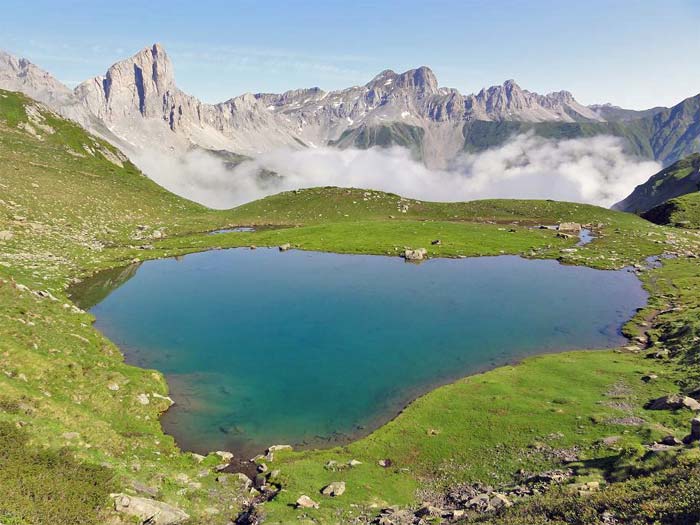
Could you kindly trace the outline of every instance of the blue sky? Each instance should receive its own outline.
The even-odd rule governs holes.
[[[364,83],[385,68],[401,71],[425,64],[434,70],[442,86],[454,87],[467,94],[513,77],[524,88],[540,92],[568,89],[583,103],[609,102],[631,108],[671,105],[700,91],[700,0],[678,0],[498,1],[437,0],[339,1],[170,0],[162,1],[3,0],[0,22],[0,48],[28,58],[70,85],[104,72],[110,64],[154,42],[162,43],[172,58],[179,87],[209,102],[221,101],[244,92],[278,92],[299,87],[340,88]]]

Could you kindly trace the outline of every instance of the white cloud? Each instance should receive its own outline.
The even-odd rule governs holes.
[[[299,150],[279,149],[265,153],[232,169],[227,169],[221,160],[205,152],[192,152],[181,158],[163,157],[151,154],[142,155],[135,160],[143,170],[157,182],[174,192],[212,207],[226,208],[284,190],[327,185],[377,189],[424,200],[459,201],[486,198],[522,198],[567,200],[609,206],[628,195],[636,185],[642,183],[661,168],[658,163],[634,158],[624,154],[622,140],[609,136],[604,136],[556,141],[529,135],[519,135],[500,147],[456,158],[448,170],[430,170],[412,159],[408,151],[398,147],[386,149],[375,148],[368,150],[320,148]],[[261,183],[258,176],[262,169],[278,173],[282,178]]]

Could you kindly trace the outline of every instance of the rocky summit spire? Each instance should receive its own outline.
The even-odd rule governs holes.
[[[108,120],[117,115],[132,115],[136,109],[143,117],[158,117],[162,115],[163,97],[175,89],[175,84],[172,65],[166,51],[159,43],[143,49],[131,57],[116,63],[110,67],[105,76],[96,77],[80,84],[74,92],[98,117]]]

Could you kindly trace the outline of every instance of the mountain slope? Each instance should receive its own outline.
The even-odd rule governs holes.
[[[116,145],[123,146],[123,142],[113,134],[109,130],[100,119],[95,116],[75,95],[73,91],[50,74],[23,58],[17,58],[5,52],[0,49],[0,89],[21,92],[33,99],[43,103],[64,117],[72,120]]]
[[[670,199],[700,190],[700,154],[694,154],[678,161],[654,175],[646,182],[636,187],[632,193],[623,200],[612,207],[617,210],[638,213],[646,212]]]
[[[594,104],[587,107],[603,119],[609,122],[622,122],[639,119],[647,117],[652,117],[658,113],[668,109],[668,108],[661,106],[644,110],[631,110],[627,109],[607,103],[608,104]]]
[[[656,159],[667,165],[688,155],[700,151],[700,94],[686,99],[671,108],[660,112],[652,117],[647,117],[642,121],[650,127],[650,142]]]
[[[646,219],[657,224],[674,226],[691,229],[700,229],[700,192],[696,192],[687,194],[680,197],[671,199],[645,212],[641,216]]]

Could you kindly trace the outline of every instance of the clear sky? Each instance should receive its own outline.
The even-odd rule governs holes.
[[[163,44],[173,60],[179,87],[207,102],[217,102],[245,92],[278,92],[293,88],[317,86],[328,90],[363,84],[383,69],[401,71],[426,64],[435,71],[441,86],[454,87],[467,94],[513,77],[525,89],[544,93],[566,89],[584,104],[607,102],[631,108],[672,105],[689,96],[700,93],[700,0],[531,0],[527,1],[409,0],[285,0],[175,0],[163,1],[3,0],[0,21],[0,48],[26,57],[70,85],[104,72],[110,64],[158,41]]]

